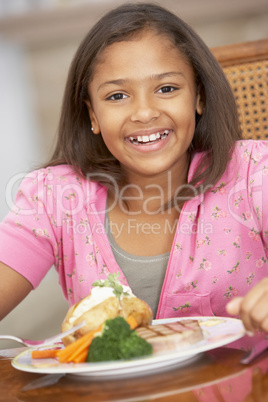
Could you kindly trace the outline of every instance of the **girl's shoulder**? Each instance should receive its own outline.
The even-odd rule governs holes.
[[[69,165],[57,165],[55,166],[49,166],[42,168],[37,169],[32,171],[25,176],[26,179],[33,179],[45,181],[50,181],[51,183],[56,182],[63,182],[70,183],[78,180],[79,177],[83,182],[84,178],[76,173],[73,167]]]
[[[42,168],[37,169],[32,171],[25,176],[26,179],[36,179],[45,181],[49,181],[52,183],[62,183],[69,184],[74,183],[85,184],[89,182],[94,183],[97,187],[101,184],[90,181],[90,174],[88,178],[79,173],[70,165],[57,165],[55,166],[49,166]]]
[[[232,159],[237,165],[237,162],[239,166],[243,171],[243,169],[249,171],[252,169],[257,170],[261,167],[268,165],[268,141],[262,140],[254,140],[248,139],[250,140],[243,140],[236,142],[233,154]]]
[[[248,140],[241,140],[236,142],[235,144],[234,153],[238,154],[242,155],[240,154],[246,153],[252,155],[254,152],[254,154],[258,152],[262,154],[262,155],[267,154],[268,154],[268,141],[262,140],[246,139]]]
[[[92,196],[96,195],[105,190],[103,186],[100,183],[92,181],[90,179],[83,176],[76,172],[72,166],[68,165],[59,165],[55,166],[50,166],[43,168],[37,169],[27,174],[24,178],[21,185],[22,189],[32,189],[32,191],[37,191],[42,193],[44,188],[52,192],[58,191],[62,191],[90,193]]]
[[[241,140],[236,142],[234,149],[229,162],[223,175],[220,181],[228,183],[231,187],[234,181],[237,182],[241,180],[253,181],[256,182],[257,178],[268,173],[268,141],[260,140],[254,140],[250,139],[248,140]]]

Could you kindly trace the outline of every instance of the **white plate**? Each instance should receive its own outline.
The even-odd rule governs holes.
[[[237,340],[245,335],[245,330],[241,321],[237,319],[224,317],[187,317],[183,318],[175,318],[154,320],[154,325],[175,322],[183,320],[187,318],[198,319],[204,334],[204,339],[195,344],[177,351],[168,352],[135,359],[128,360],[93,363],[81,363],[77,364],[71,363],[64,364],[59,362],[55,359],[31,359],[31,353],[32,349],[28,349],[13,359],[12,364],[16,369],[27,372],[53,374],[60,373],[68,373],[74,375],[100,377],[133,376],[143,374],[162,371],[187,363],[198,357],[200,353],[220,347]]]

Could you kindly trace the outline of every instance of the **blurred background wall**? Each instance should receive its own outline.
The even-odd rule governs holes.
[[[68,69],[73,55],[80,41],[97,19],[110,9],[127,1],[108,0],[0,0],[0,131],[1,135],[0,180],[0,220],[4,217],[10,206],[19,182],[25,173],[37,167],[49,158],[55,141],[63,92]],[[191,25],[210,47],[268,38],[268,0],[159,0],[158,3],[174,12]],[[67,310],[68,306],[61,293],[56,274],[52,268],[37,290],[33,292],[7,317],[0,324],[0,333],[10,333],[37,339],[54,334],[60,330],[61,322]],[[19,345],[12,342],[1,341],[0,348]]]

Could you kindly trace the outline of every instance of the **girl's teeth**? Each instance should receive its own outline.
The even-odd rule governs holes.
[[[149,135],[150,136],[138,136],[137,138],[131,137],[129,137],[130,141],[135,144],[142,143],[147,143],[152,142],[157,140],[166,138],[168,136],[169,132],[169,130],[165,130],[161,135],[158,131],[158,133]]]

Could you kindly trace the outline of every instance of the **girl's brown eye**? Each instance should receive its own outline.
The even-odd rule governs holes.
[[[114,94],[108,97],[107,100],[112,100],[116,101],[124,99],[124,98],[127,96],[122,93],[117,93],[115,94]]]
[[[174,91],[178,88],[176,88],[172,86],[165,86],[161,88],[158,92],[167,93],[169,93]]]

